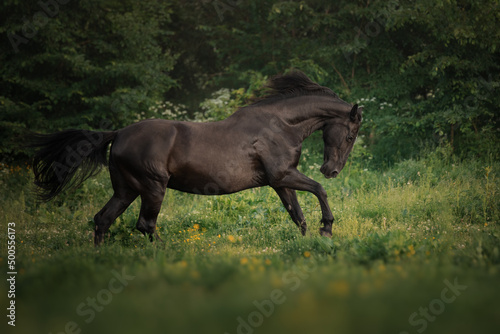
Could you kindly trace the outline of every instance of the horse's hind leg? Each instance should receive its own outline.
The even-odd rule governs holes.
[[[115,190],[115,192],[112,197],[104,207],[96,214],[94,218],[95,226],[95,231],[94,242],[96,247],[103,241],[104,235],[109,229],[109,228],[118,216],[122,214],[125,210],[136,198],[137,194],[132,192],[118,191]]]
[[[110,176],[113,187],[114,193],[111,199],[107,203],[94,217],[95,227],[94,243],[97,247],[102,242],[105,234],[117,217],[121,215],[126,209],[137,197],[139,193],[129,187],[127,180],[117,169],[110,165]]]
[[[157,218],[160,211],[163,200],[165,194],[166,186],[156,183],[153,189],[147,193],[141,194],[141,200],[142,200],[140,213],[139,218],[137,222],[136,228],[140,231],[145,235],[148,234],[152,242],[153,240],[153,234],[157,240],[161,241],[161,239],[156,231]]]

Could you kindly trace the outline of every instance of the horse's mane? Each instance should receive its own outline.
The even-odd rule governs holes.
[[[293,71],[283,75],[279,75],[271,78],[265,88],[266,95],[262,97],[253,100],[251,104],[265,104],[286,98],[308,95],[314,95],[329,96],[338,98],[338,95],[328,88],[320,85],[314,82],[302,72],[297,70]]]

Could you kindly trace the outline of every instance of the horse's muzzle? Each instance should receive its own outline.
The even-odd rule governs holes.
[[[338,176],[339,172],[337,169],[333,168],[328,168],[327,164],[323,164],[320,169],[320,171],[327,179],[334,178]]]

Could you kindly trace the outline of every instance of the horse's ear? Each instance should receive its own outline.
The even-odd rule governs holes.
[[[358,104],[355,104],[352,108],[350,112],[350,120],[354,122],[355,120],[356,122],[356,118],[358,111]]]

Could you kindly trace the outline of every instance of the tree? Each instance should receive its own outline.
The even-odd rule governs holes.
[[[3,147],[1,154],[12,155],[19,151],[18,138],[28,130],[54,131],[69,127],[95,128],[100,127],[117,128],[134,121],[136,113],[147,109],[170,89],[176,86],[176,81],[168,75],[174,66],[176,57],[170,44],[171,3],[165,2],[147,1],[143,2],[90,0],[74,2],[60,0],[26,1],[21,4],[14,0],[1,2],[0,8],[3,23],[0,29],[0,33],[7,38],[2,39],[0,98],[1,115],[0,124]]]

